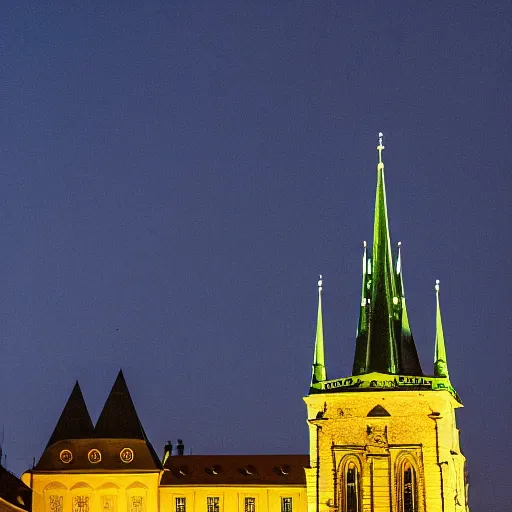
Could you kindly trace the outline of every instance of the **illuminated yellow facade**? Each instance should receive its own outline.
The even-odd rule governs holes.
[[[455,409],[461,405],[446,391],[369,391],[358,393],[339,393],[310,395],[306,400],[309,420],[311,467],[306,470],[309,512],[334,510],[349,511],[349,494],[355,495],[354,511],[408,511],[404,504],[405,486],[410,484],[412,503],[410,510],[421,512],[433,511],[466,512],[464,469],[465,460],[460,449],[458,431],[455,424]],[[355,468],[353,482],[349,482],[348,473],[351,467]],[[410,481],[405,482],[405,472],[410,469]],[[317,474],[319,479],[318,504],[317,499]]]
[[[246,500],[254,500],[254,511],[280,512],[284,509],[283,500],[289,500],[293,512],[307,512],[307,502],[305,485],[299,486],[248,486],[244,487],[232,486],[221,486],[203,487],[193,486],[189,487],[161,488],[161,510],[174,511],[177,499],[182,498],[186,499],[186,512],[204,512],[208,510],[208,499],[212,500],[217,498],[217,503],[220,511],[244,511],[246,507]]]

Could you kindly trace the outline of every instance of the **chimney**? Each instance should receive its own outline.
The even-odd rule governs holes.
[[[164,454],[162,462],[164,465],[166,461],[172,454],[172,445],[171,441],[168,441],[164,448]]]
[[[184,445],[182,440],[180,439],[178,439],[177,447],[177,455],[179,456],[183,456],[184,454]]]

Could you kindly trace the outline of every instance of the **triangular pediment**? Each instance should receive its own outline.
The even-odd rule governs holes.
[[[386,417],[390,416],[389,412],[383,407],[381,405],[377,405],[368,413],[367,417]]]

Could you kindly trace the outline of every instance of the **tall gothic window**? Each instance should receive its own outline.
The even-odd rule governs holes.
[[[346,467],[344,487],[344,505],[343,512],[360,512],[359,497],[359,473],[356,466],[352,461]]]
[[[403,465],[403,476],[402,474],[403,482],[402,488],[403,496],[403,512],[417,512],[417,508],[416,504],[417,498],[416,481],[414,469],[409,462],[406,461]]]

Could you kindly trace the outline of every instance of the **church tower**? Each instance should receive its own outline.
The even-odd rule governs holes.
[[[400,243],[394,255],[391,247],[385,191],[382,133],[379,135],[373,244],[370,251],[364,242],[360,314],[357,329],[352,375],[334,380],[327,380],[323,341],[321,299],[323,281],[319,281],[319,302],[314,361],[309,395],[305,399],[307,407],[310,447],[310,467],[306,469],[308,512],[467,512],[465,460],[460,448],[455,412],[462,404],[449,378],[439,299],[439,280],[435,285],[437,309],[436,314],[435,352],[433,375],[423,374],[410,326],[406,306]]]

